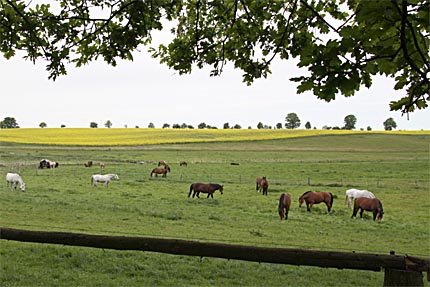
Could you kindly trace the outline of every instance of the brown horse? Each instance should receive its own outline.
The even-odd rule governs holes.
[[[329,192],[317,192],[307,191],[299,197],[299,206],[300,208],[304,200],[306,203],[308,213],[309,212],[310,212],[313,205],[316,204],[323,202],[325,203],[328,209],[329,213],[333,205],[333,194]]]
[[[208,193],[207,199],[210,195],[213,199],[213,193],[217,190],[219,190],[222,195],[223,193],[223,187],[222,185],[209,183],[210,184],[198,183],[194,183],[192,184],[191,184],[188,196],[189,198],[191,194],[194,190],[193,196],[192,194],[193,199],[195,195],[199,198],[201,198],[199,196],[200,192],[204,193]]]
[[[87,167],[91,167],[93,163],[92,161],[89,161],[83,164],[85,165],[83,166]]]
[[[291,198],[290,194],[286,193],[282,193],[279,200],[279,206],[278,208],[279,214],[281,221],[285,216],[285,220],[289,219],[288,218],[288,214],[291,202]]]
[[[269,183],[266,178],[267,177],[263,177],[261,181],[260,188],[260,190],[262,190],[263,195],[266,195],[266,197],[268,193],[268,189]]]
[[[375,198],[366,198],[362,197],[364,198],[356,198],[354,202],[354,206],[353,213],[351,217],[355,218],[358,211],[360,208],[360,216],[361,220],[364,210],[373,212],[373,220],[378,219],[378,223],[380,223],[382,219],[384,213],[381,201],[379,199]]]
[[[187,162],[183,161],[180,161],[180,166],[187,166]]]
[[[170,167],[167,165],[166,164],[165,168],[155,168],[151,171],[150,176],[151,178],[154,173],[157,178],[158,174],[162,174],[162,177],[166,177],[167,173],[170,172]]]

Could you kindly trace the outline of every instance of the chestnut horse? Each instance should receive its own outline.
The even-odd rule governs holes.
[[[373,220],[378,219],[378,223],[380,223],[382,219],[384,213],[381,201],[379,199],[375,198],[367,198],[361,197],[363,198],[356,198],[354,201],[354,206],[353,213],[351,217],[355,218],[358,211],[360,208],[360,216],[361,220],[364,210],[373,212]]]
[[[261,181],[260,187],[260,191],[261,189],[264,196],[265,194],[267,197],[269,183],[268,182],[266,178],[267,177],[263,177]]]
[[[201,198],[199,196],[200,192],[204,193],[208,193],[207,199],[210,195],[213,199],[213,193],[217,190],[219,190],[222,195],[223,193],[223,187],[222,185],[209,183],[210,184],[198,183],[194,183],[190,185],[190,187],[188,196],[189,198],[191,194],[194,190],[193,196],[192,194],[193,199],[195,195],[199,198]]]
[[[325,203],[328,209],[329,213],[331,209],[333,204],[333,194],[329,192],[319,192],[307,191],[299,197],[299,206],[300,208],[304,200],[306,203],[308,213],[309,212],[310,212],[313,205],[316,204],[323,202]]]
[[[256,180],[256,190],[260,191],[259,192],[263,191],[263,195],[267,195],[267,191],[269,184],[265,176],[261,178],[257,177]]]
[[[170,167],[167,165],[166,164],[165,168],[155,168],[151,171],[150,176],[151,178],[154,173],[157,178],[158,174],[162,174],[162,177],[166,177],[167,173],[170,172]]]
[[[282,220],[285,216],[285,220],[289,219],[288,218],[288,214],[291,202],[291,198],[290,194],[286,193],[282,193],[279,199],[279,205],[278,209],[280,218]]]

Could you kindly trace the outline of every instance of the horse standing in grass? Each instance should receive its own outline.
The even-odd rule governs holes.
[[[289,219],[288,218],[288,214],[291,202],[291,198],[290,194],[286,193],[282,193],[279,199],[279,203],[278,210],[281,221],[285,216],[285,220]]]
[[[16,190],[18,183],[20,186],[20,188],[24,193],[25,189],[25,184],[22,179],[20,175],[15,173],[7,173],[6,176],[7,187],[14,188],[14,190]]]
[[[262,190],[263,195],[266,195],[266,197],[268,193],[268,189],[269,183],[266,178],[267,177],[263,177],[260,184],[260,190]]]
[[[119,180],[119,178],[117,174],[105,174],[107,175],[95,174],[97,175],[92,175],[91,180],[91,184],[96,187],[98,182],[103,182],[105,187],[107,187],[111,180]]]
[[[374,194],[371,192],[367,190],[349,189],[350,190],[346,190],[345,203],[345,205],[348,200],[348,208],[350,208],[352,204],[352,200],[358,198],[363,198],[361,197],[370,198],[376,198]]]
[[[200,191],[202,193],[207,193],[208,195],[207,197],[208,199],[210,195],[212,199],[213,197],[213,193],[217,190],[219,190],[222,195],[223,193],[223,187],[222,185],[209,183],[210,184],[198,183],[194,183],[190,185],[190,187],[188,196],[189,198],[191,194],[194,190],[192,197],[196,196],[199,198]]]
[[[355,218],[358,211],[359,209],[360,211],[360,218],[363,219],[362,216],[364,211],[371,211],[373,214],[373,220],[377,219],[379,224],[381,221],[384,213],[381,201],[379,199],[375,198],[367,198],[361,197],[363,198],[356,198],[354,201],[354,207],[353,211],[352,218]]]
[[[313,205],[316,204],[323,202],[325,203],[328,209],[328,212],[330,212],[333,204],[333,194],[329,192],[319,192],[307,191],[299,197],[299,206],[300,208],[304,200],[305,202],[307,207],[307,211],[310,212]]]
[[[167,164],[164,168],[155,168],[151,171],[150,176],[151,178],[154,173],[157,178],[158,174],[162,174],[162,177],[166,177],[167,173],[170,172],[170,168]]]
[[[93,164],[93,162],[91,161],[89,161],[83,164],[85,165],[83,166],[87,167],[91,167]]]
[[[183,161],[180,161],[180,166],[187,166],[187,162]]]

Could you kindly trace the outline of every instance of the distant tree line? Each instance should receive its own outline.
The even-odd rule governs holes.
[[[357,119],[353,114],[345,116],[344,120],[344,124],[342,127],[336,126],[332,127],[324,125],[321,129],[344,130],[352,130],[356,128]],[[285,118],[285,122],[284,127],[287,129],[295,129],[300,127],[301,123],[300,119],[296,113],[289,113]],[[11,117],[5,117],[3,121],[0,121],[0,129],[15,128],[20,128],[15,118]],[[194,126],[184,123],[180,124],[176,123],[172,125],[165,123],[162,126],[163,129],[169,128],[180,129],[194,129]],[[397,128],[397,125],[392,116],[383,122],[384,129],[389,131]],[[257,125],[257,129],[282,129],[283,127],[282,123],[278,123],[273,127],[259,122]],[[199,129],[217,129],[217,126],[212,126],[202,122],[196,127]],[[241,125],[237,124],[232,126],[227,122],[223,124],[223,129],[242,129]],[[107,120],[104,125],[107,128],[111,128],[114,124],[109,120]],[[306,130],[313,128],[311,124],[308,120],[305,125]],[[98,124],[95,122],[90,122],[90,128],[98,128]],[[42,122],[38,125],[41,129],[47,127],[46,122]],[[150,122],[147,128],[155,128],[154,124]],[[373,130],[369,125],[366,130]],[[65,125],[61,125],[61,128],[65,128]],[[135,127],[139,129],[139,126]],[[252,129],[250,126],[248,129]]]

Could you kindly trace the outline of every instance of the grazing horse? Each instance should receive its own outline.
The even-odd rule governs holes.
[[[260,190],[262,190],[263,195],[266,195],[267,197],[268,192],[268,188],[269,184],[266,178],[267,177],[263,177],[260,184]]]
[[[105,168],[106,166],[107,165],[103,162],[100,162],[99,164],[100,168]]]
[[[285,218],[286,221],[288,218],[288,214],[291,202],[291,198],[290,194],[286,193],[282,193],[279,200],[279,205],[278,209],[280,218],[281,220]]]
[[[162,174],[162,177],[166,177],[167,173],[170,172],[170,167],[166,164],[165,168],[155,168],[151,171],[150,176],[151,178],[154,173],[157,178],[158,174]]]
[[[187,162],[183,161],[180,161],[180,166],[187,166]]]
[[[83,164],[85,165],[83,166],[87,167],[91,167],[93,163],[92,161],[89,161]]]
[[[199,196],[200,192],[204,193],[208,193],[207,199],[210,195],[213,199],[213,193],[217,190],[219,190],[222,195],[223,193],[223,185],[208,183],[210,184],[198,183],[194,183],[190,185],[190,188],[188,196],[189,198],[191,194],[194,190],[193,196],[192,194],[193,199],[195,195],[199,198],[201,198]]]
[[[307,207],[307,211],[310,212],[313,205],[316,204],[323,202],[325,203],[328,209],[329,213],[333,205],[333,194],[329,192],[317,192],[307,191],[299,197],[299,206],[300,208],[304,200],[305,202]]]
[[[58,162],[51,162],[53,161],[49,162],[48,168],[56,168],[60,165],[59,164]]]
[[[351,208],[352,202],[353,199],[365,197],[366,198],[376,198],[374,194],[371,192],[367,190],[349,189],[350,190],[346,190],[345,203],[345,205],[348,200],[348,208]]]
[[[119,180],[119,178],[117,174],[108,174],[104,175],[98,174],[94,174],[96,175],[92,175],[91,179],[91,183],[93,186],[97,186],[97,183],[100,182],[104,182],[104,186],[107,187],[111,180]]]
[[[382,219],[384,213],[381,201],[379,199],[375,198],[367,198],[361,197],[363,198],[356,198],[354,201],[354,206],[353,213],[351,217],[355,218],[358,211],[360,208],[360,216],[361,220],[364,210],[373,212],[373,220],[378,219],[378,223],[380,223]]]
[[[25,184],[22,179],[20,175],[15,173],[7,173],[6,176],[7,187],[14,188],[15,191],[16,189],[18,184],[20,184],[20,188],[24,193],[25,189]]]

